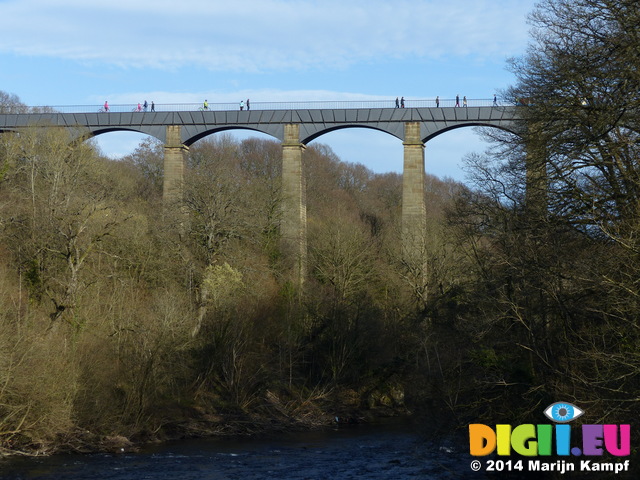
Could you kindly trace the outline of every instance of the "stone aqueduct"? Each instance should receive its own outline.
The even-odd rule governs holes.
[[[246,129],[264,133],[280,140],[282,147],[282,163],[283,213],[281,228],[283,246],[295,265],[294,274],[301,282],[306,272],[306,210],[303,168],[303,154],[306,144],[324,134],[334,130],[353,127],[365,127],[385,132],[401,140],[404,147],[402,210],[403,248],[408,249],[416,248],[414,239],[423,237],[426,227],[426,208],[424,196],[425,168],[425,143],[439,134],[457,128],[471,126],[488,126],[516,132],[518,107],[509,106],[460,107],[370,108],[319,108],[230,111],[187,111],[0,114],[0,131],[16,131],[29,126],[61,126],[72,130],[75,135],[94,136],[113,131],[134,131],[152,136],[164,143],[164,200],[169,201],[180,197],[185,163],[185,154],[191,144],[212,133],[233,129]]]

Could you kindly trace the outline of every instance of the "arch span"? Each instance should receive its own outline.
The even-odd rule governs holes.
[[[151,136],[163,142],[166,138],[161,138],[157,133],[155,134],[135,128],[127,127],[117,127],[115,128],[105,128],[91,129],[85,139],[102,135],[110,133],[119,132],[123,132],[134,133]]]
[[[114,126],[91,126],[88,128],[89,134],[87,138],[92,136],[94,137],[109,133],[120,132],[125,132],[136,133],[153,137],[164,143],[166,142],[166,127],[162,126],[145,125],[141,126],[131,125],[116,125]]]
[[[230,126],[223,126],[202,131],[190,137],[183,141],[183,144],[188,147],[192,145],[196,142],[211,135],[227,131],[236,131],[240,130],[245,131],[250,131],[264,134],[269,136],[277,140],[280,139],[272,134],[274,133],[267,132],[262,129],[254,128],[246,126],[240,126],[232,125]]]
[[[391,132],[386,129],[378,127],[379,126],[366,125],[354,123],[355,124],[334,125],[318,131],[309,136],[301,138],[301,143],[307,144],[313,141],[326,134],[340,130],[357,128],[378,131],[387,134],[396,138],[402,141],[403,138],[395,132]]]
[[[473,127],[494,128],[518,135],[515,126],[516,125],[504,125],[500,123],[482,122],[467,122],[469,123],[456,124],[450,125],[432,132],[422,139],[425,143],[445,133],[455,130],[457,130],[468,127]]]

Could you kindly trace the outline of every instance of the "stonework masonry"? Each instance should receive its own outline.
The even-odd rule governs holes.
[[[172,203],[182,199],[185,162],[185,155],[188,149],[181,141],[181,125],[170,125],[166,127],[166,142],[164,146],[164,168],[163,201],[166,203]]]
[[[284,140],[282,144],[282,215],[281,226],[282,248],[285,260],[288,261],[293,278],[291,279],[298,285],[302,285],[306,276],[307,262],[307,229],[306,206],[306,190],[303,166],[303,154],[306,146],[299,141],[299,124],[286,124],[284,128]]]
[[[414,257],[421,252],[426,230],[425,181],[425,157],[424,152],[425,146],[421,138],[419,122],[406,122],[405,129],[403,176],[402,201],[402,237],[403,249],[410,257]]]

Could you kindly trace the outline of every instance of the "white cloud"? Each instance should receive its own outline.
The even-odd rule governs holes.
[[[0,52],[98,62],[130,67],[176,68],[186,65],[198,65],[212,70],[263,71],[341,67],[382,57],[411,57],[436,58],[442,55],[500,57],[513,53],[515,44],[522,50],[527,38],[524,17],[534,0],[453,0],[446,2],[438,0],[323,0],[238,0],[232,1],[210,0],[145,0],[135,1],[103,0],[83,1],[9,0],[0,3]]]

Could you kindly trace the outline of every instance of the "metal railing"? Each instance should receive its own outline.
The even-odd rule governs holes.
[[[294,110],[317,109],[369,109],[396,108],[395,99],[390,100],[335,101],[304,101],[282,102],[250,102],[250,109],[245,105],[243,110]],[[210,111],[235,111],[240,110],[240,103],[213,103],[209,102],[206,109],[203,103],[156,103],[152,106],[150,102],[146,110],[142,106],[138,110],[138,104],[117,104],[109,105],[109,113],[137,112],[142,113],[151,112]],[[43,106],[27,107],[19,113],[84,113],[105,112],[104,105],[54,105],[52,106]],[[433,108],[438,107],[443,108],[456,107],[456,99],[429,99],[405,99],[403,108]],[[494,99],[467,99],[466,107],[513,106],[513,103],[498,102],[494,103]],[[460,108],[465,108],[461,98],[458,103]]]

